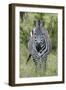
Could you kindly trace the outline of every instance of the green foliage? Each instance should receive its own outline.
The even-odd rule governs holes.
[[[58,36],[57,38],[58,28],[58,18],[57,14],[49,13],[34,13],[24,12],[20,12],[20,77],[27,77],[36,76],[35,67],[34,63],[31,57],[31,60],[30,60],[28,65],[26,65],[26,61],[29,55],[28,48],[28,42],[30,34],[30,33],[35,26],[34,25],[34,21],[38,19],[42,20],[44,23],[44,27],[47,31],[48,29],[49,36],[51,40],[52,46],[52,52],[51,53],[48,57],[47,64],[46,76],[53,75],[57,75],[57,53],[56,55],[57,49],[57,44],[58,40],[57,42],[58,38],[57,40]],[[46,74],[43,73],[42,75],[44,76]],[[27,69],[28,67],[28,71]]]
[[[44,28],[48,30],[50,38],[51,38],[52,46],[52,50],[55,50],[56,52],[57,46],[57,35],[58,25],[58,21],[57,14],[43,13],[31,13],[25,12],[27,13],[20,13],[20,41],[22,44],[23,42],[25,46],[26,45],[27,48],[27,43],[29,38],[30,30],[31,32],[34,26],[34,21],[37,19],[43,20],[44,22]]]

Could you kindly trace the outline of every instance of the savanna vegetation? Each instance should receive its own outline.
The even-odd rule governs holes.
[[[58,27],[58,18],[57,14],[49,13],[34,13],[24,12],[20,12],[20,77],[36,77],[37,75],[35,71],[35,65],[31,57],[30,61],[29,61],[27,65],[26,62],[26,61],[29,55],[28,46],[28,42],[30,34],[30,33],[34,27],[34,20],[40,19],[41,20],[44,22],[44,27],[47,31],[48,30],[49,35],[51,39],[52,46],[52,50],[50,54],[48,56],[46,64],[46,70],[43,74],[42,72],[42,76],[50,76],[57,75],[57,41],[58,43],[57,39],[57,35],[58,31],[57,33]]]

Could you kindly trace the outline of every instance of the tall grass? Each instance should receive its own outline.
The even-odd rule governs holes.
[[[23,77],[31,77],[44,76],[52,76],[57,75],[57,54],[52,52],[49,54],[47,59],[46,66],[46,71],[45,69],[43,73],[42,74],[42,76],[40,72],[38,76],[35,70],[36,67],[34,63],[32,57],[30,60],[27,65],[26,62],[29,55],[29,51],[28,50],[24,44],[21,44],[20,47],[20,75],[21,79]]]

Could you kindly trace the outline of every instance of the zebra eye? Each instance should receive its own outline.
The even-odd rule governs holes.
[[[36,38],[35,41],[37,41]]]
[[[41,38],[41,43],[43,41]]]
[[[35,38],[36,40],[36,35]]]

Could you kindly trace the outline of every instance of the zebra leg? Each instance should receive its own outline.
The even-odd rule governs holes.
[[[35,65],[35,71],[37,77],[38,74],[38,64],[36,59],[33,59],[33,61]]]
[[[42,76],[43,71],[43,67],[42,64],[43,64],[41,59],[41,57],[37,63],[37,74],[38,76]]]
[[[40,76],[41,72],[41,67],[39,62],[35,62],[35,68],[36,76]]]
[[[47,66],[46,65],[47,57],[46,57],[43,62],[43,73],[45,76],[46,72],[46,68]]]
[[[45,60],[39,60],[41,61],[34,59],[33,60],[35,64],[35,68],[36,76],[41,76],[45,75],[46,71],[46,62],[47,58],[43,59]]]
[[[45,63],[41,61],[43,60],[38,61],[40,60],[36,60],[34,61],[35,65],[35,68],[36,76],[43,76],[45,71],[44,72],[45,67],[44,69],[45,64],[44,66]]]
[[[38,61],[37,68],[37,76],[41,76],[41,65]]]

